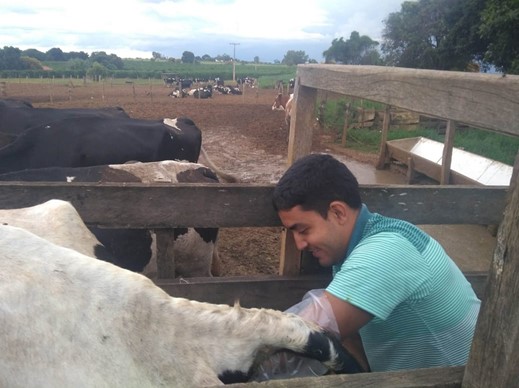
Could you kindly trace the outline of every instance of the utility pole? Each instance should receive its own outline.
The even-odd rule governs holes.
[[[236,80],[235,63],[236,56],[235,55],[236,50],[236,46],[240,44],[241,43],[229,43],[229,44],[234,46],[233,49],[233,82],[237,81]]]

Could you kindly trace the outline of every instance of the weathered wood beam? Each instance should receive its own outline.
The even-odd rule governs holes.
[[[372,66],[321,65],[309,64],[297,66],[297,74],[300,86],[325,90],[358,98],[363,98],[406,109],[423,114],[502,132],[519,136],[519,76],[513,75],[488,74]]]
[[[325,288],[331,280],[331,274],[327,275],[297,276],[277,276],[273,275],[242,277],[200,278],[178,279],[159,279],[154,282],[169,294],[176,297],[183,297],[203,302],[232,305],[238,299],[243,307],[260,307],[284,310],[300,302],[304,294],[311,289]],[[487,276],[487,272],[466,272],[465,276],[471,284],[480,299],[484,293]]]
[[[267,387],[270,388],[313,388],[317,387],[326,388],[337,387],[360,388],[374,387],[393,388],[456,388],[461,386],[461,381],[463,377],[464,367],[454,367],[450,368],[434,368],[410,370],[390,372],[380,372],[345,375],[332,375],[317,377],[298,378],[283,380],[272,380],[264,382],[253,382],[238,384],[232,384],[233,388]]]
[[[477,324],[474,338],[463,382],[463,387],[487,387],[504,388],[518,386],[519,378],[519,307],[518,299],[519,295],[519,181],[515,181],[514,190],[506,209],[497,237],[497,245],[489,273],[488,283]]]
[[[175,185],[157,184],[107,184],[85,183],[0,182],[0,208],[18,208],[36,205],[51,199],[61,199],[69,201],[74,205],[86,223],[109,227],[138,228],[203,227],[259,227],[280,226],[280,222],[271,204],[273,185],[229,184],[179,184]],[[361,195],[372,211],[392,217],[402,218],[416,224],[499,224],[504,210],[507,190],[503,187],[435,186],[366,186],[361,186]]]

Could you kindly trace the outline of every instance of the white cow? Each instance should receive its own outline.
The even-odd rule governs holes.
[[[112,257],[105,247],[100,243],[83,222],[80,216],[74,207],[68,202],[60,200],[50,200],[45,203],[26,208],[16,209],[0,209],[0,224],[19,227],[27,230],[49,241],[62,246],[73,249],[88,256],[108,261],[113,261]]]
[[[317,326],[298,316],[268,309],[246,309],[239,306],[216,305],[171,297],[143,276],[54,244],[20,228],[1,225],[0,230],[0,387],[198,387],[247,380],[262,351],[284,348],[319,360],[337,372],[357,372],[359,367],[335,338],[325,333]]]
[[[285,107],[285,121],[287,125],[290,123],[291,116],[293,108],[294,93],[291,93]]]

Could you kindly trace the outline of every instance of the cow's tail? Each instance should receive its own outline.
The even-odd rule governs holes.
[[[205,164],[218,176],[223,180],[226,182],[230,183],[234,183],[240,181],[237,177],[230,174],[224,172],[213,163],[207,154],[202,144],[201,149],[201,154],[205,160]]]

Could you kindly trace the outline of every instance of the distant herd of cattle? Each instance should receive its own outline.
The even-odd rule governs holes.
[[[170,296],[145,277],[130,271],[141,272],[151,257],[151,231],[102,229],[86,225],[70,202],[55,199],[31,207],[0,210],[0,386],[13,387],[104,386],[150,387],[167,386],[203,386],[246,381],[256,376],[259,363],[274,351],[284,349],[318,360],[337,373],[356,373],[361,371],[359,365],[337,339],[317,326],[295,315],[266,309],[246,309],[239,306],[213,305]],[[219,182],[213,171],[197,163],[199,155],[203,151],[201,131],[191,119],[133,120],[120,108],[96,109],[62,109],[34,108],[30,103],[14,100],[0,100],[0,166],[0,181],[116,182]],[[214,228],[178,228],[173,232],[175,265],[179,276],[210,276],[218,230]]]
[[[214,93],[225,95],[242,95],[243,91],[239,88],[245,86],[252,87],[256,87],[257,83],[257,80],[251,77],[244,77],[236,79],[237,86],[231,86],[225,85],[223,80],[218,77],[214,79],[190,78],[185,78],[174,76],[167,76],[163,78],[165,86],[174,89],[167,95],[176,98],[184,98],[190,96],[201,99],[211,98]],[[193,85],[197,85],[197,87],[192,87]]]

